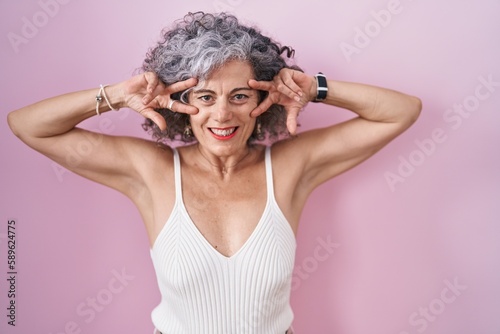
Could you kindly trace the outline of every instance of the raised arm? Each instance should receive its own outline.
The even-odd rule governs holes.
[[[388,89],[362,84],[329,80],[327,96],[323,103],[347,109],[355,113],[357,117],[341,123],[301,133],[298,137],[281,145],[283,153],[288,161],[296,161],[300,172],[300,184],[307,185],[309,191],[331,178],[355,166],[365,160],[383,147],[413,124],[418,117],[421,110],[421,102],[418,98]],[[264,101],[260,108],[254,111],[257,114],[268,108],[266,103],[278,103],[284,105],[288,112],[288,129],[293,133],[296,127],[296,117],[299,111],[309,102],[314,100],[317,95],[317,86],[315,78],[300,72],[287,69],[281,71],[273,82],[251,82],[252,86],[257,89],[264,89],[269,91],[269,101]]]
[[[95,133],[76,127],[80,122],[96,115],[96,97],[100,88],[96,88],[62,95],[47,99],[14,111],[8,114],[8,123],[14,134],[29,146],[63,166],[87,178],[118,190],[128,195],[137,182],[141,182],[141,166],[139,157],[143,158],[147,151],[154,148],[154,143],[130,137],[117,137]],[[161,127],[165,129],[165,121],[153,108],[166,107],[170,101],[170,94],[187,88],[195,84],[196,80],[192,79],[165,87],[153,73],[143,73],[125,81],[105,88],[105,93],[110,105],[117,109],[125,107],[130,108],[151,119]],[[85,156],[77,161],[72,160],[69,152],[79,149],[79,146],[85,146]],[[196,108],[176,103],[179,112],[197,112]],[[103,98],[99,106],[100,113],[111,110],[102,93]]]

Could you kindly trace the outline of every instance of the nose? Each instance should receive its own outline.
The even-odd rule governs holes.
[[[215,105],[214,118],[220,123],[224,123],[231,120],[233,115],[233,112],[231,111],[231,107],[228,101],[224,99]]]

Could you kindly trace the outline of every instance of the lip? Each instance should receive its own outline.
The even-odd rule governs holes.
[[[208,130],[211,135],[218,140],[228,140],[234,137],[236,134],[239,128],[240,127],[236,126],[234,127],[227,127],[223,128],[213,127],[209,127]],[[222,136],[218,135],[211,131],[211,129],[223,130],[232,129],[234,128],[235,129],[230,135],[226,136]]]

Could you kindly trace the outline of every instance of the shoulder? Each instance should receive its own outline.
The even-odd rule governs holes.
[[[311,170],[310,166],[315,164],[318,155],[321,155],[322,146],[321,142],[326,140],[323,133],[324,129],[319,128],[303,132],[297,135],[277,142],[272,145],[271,152],[274,176],[277,181],[287,185],[287,191],[293,190],[293,192],[300,191],[308,194],[314,187],[309,181]]]
[[[173,149],[169,146],[159,142],[139,138],[127,137],[120,137],[120,143],[121,149],[128,157],[139,174],[139,177],[146,183],[154,182],[158,174],[163,174],[173,168]]]
[[[298,136],[294,136],[274,143],[270,148],[273,173],[275,180],[279,183],[283,183],[287,184],[290,183],[295,184],[300,178],[302,174],[304,166],[304,155],[301,148],[300,137]],[[283,182],[280,182],[281,178]]]
[[[308,152],[313,148],[314,140],[310,140],[315,136],[309,131],[275,142],[271,147],[271,153],[273,165],[280,166],[294,167],[293,166],[289,166],[292,162],[295,167],[299,167],[303,161],[307,159]]]
[[[150,160],[148,159],[170,158],[173,156],[173,149],[169,146],[160,142],[157,142],[150,140],[132,137],[116,137],[121,147],[121,150],[130,156],[134,162],[148,162],[144,159]]]

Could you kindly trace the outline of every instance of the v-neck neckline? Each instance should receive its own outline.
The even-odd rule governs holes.
[[[179,196],[176,200],[180,205],[181,210],[186,217],[189,226],[195,230],[194,233],[201,239],[203,243],[219,256],[226,260],[230,260],[233,259],[245,249],[257,233],[260,228],[269,209],[271,197],[275,194],[270,194],[270,191],[273,191],[273,187],[268,184],[270,179],[272,183],[272,176],[268,175],[268,172],[272,174],[272,171],[268,171],[267,163],[268,155],[266,151],[269,148],[264,148],[264,166],[266,186],[266,204],[259,220],[241,247],[233,254],[229,256],[226,255],[217,250],[207,239],[200,230],[190,215],[184,203],[184,193],[182,190],[182,161],[179,153],[177,153],[178,157],[178,161],[179,184],[175,184],[176,188],[180,187],[181,192],[176,189],[176,197]]]
[[[247,248],[251,241],[255,236],[261,228],[264,223],[266,214],[269,209],[269,194],[268,194],[265,207],[261,216],[258,222],[251,233],[247,238],[241,247],[233,254],[229,256],[226,255],[217,250],[205,237],[201,232],[189,214],[185,206],[183,198],[180,199],[181,208],[187,219],[188,225],[193,229],[195,234],[202,240],[203,244],[212,250],[212,252],[215,252],[217,256],[221,257],[226,260],[231,260],[235,258]]]

